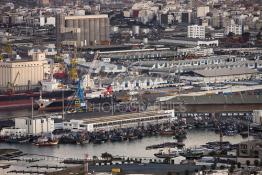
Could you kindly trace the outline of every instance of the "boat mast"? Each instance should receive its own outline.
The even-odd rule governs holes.
[[[64,87],[62,90],[62,118],[64,121],[64,114],[65,116],[64,109]]]
[[[31,118],[33,119],[34,112],[33,109],[34,111],[33,105],[33,103],[34,105],[33,100],[35,98],[31,97]]]

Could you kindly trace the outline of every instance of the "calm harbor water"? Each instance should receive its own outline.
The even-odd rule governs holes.
[[[158,151],[156,150],[145,150],[146,146],[154,144],[157,144],[170,141],[174,141],[172,137],[162,137],[159,136],[155,137],[150,137],[144,138],[140,140],[129,141],[118,143],[110,143],[110,142],[102,144],[71,145],[70,144],[64,145],[58,145],[50,147],[39,147],[29,144],[23,144],[19,145],[13,144],[0,144],[0,148],[16,148],[26,153],[33,154],[43,155],[47,155],[62,158],[83,158],[85,153],[91,156],[99,156],[105,152],[112,153],[110,154],[115,155],[133,157],[155,157],[152,155]],[[219,135],[211,131],[205,130],[189,130],[188,133],[187,138],[184,142],[187,148],[192,147],[199,146],[211,141],[219,141]],[[224,136],[223,139],[225,141],[229,141],[234,144],[240,142],[244,140],[241,136],[237,135],[238,136]]]

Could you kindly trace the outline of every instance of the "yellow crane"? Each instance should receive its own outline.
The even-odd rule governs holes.
[[[13,50],[12,49],[11,45],[8,41],[4,46],[3,50],[7,53],[10,58],[12,55]]]
[[[72,81],[76,82],[78,78],[77,67],[76,69],[77,65],[77,56],[76,54],[77,50],[75,45],[74,51],[74,55],[72,59],[71,57],[70,66],[71,66],[70,69],[69,74]]]

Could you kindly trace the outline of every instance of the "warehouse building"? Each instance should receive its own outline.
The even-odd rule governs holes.
[[[23,61],[19,60],[7,62],[0,62],[0,89],[4,89],[9,87],[12,86],[16,87],[19,86],[37,85],[37,84],[48,76],[50,72],[50,67],[47,60],[45,60],[45,58],[43,54],[37,54],[33,56],[33,60],[31,61]]]
[[[180,77],[183,79],[191,80],[192,81],[196,80],[207,83],[216,83],[232,81],[237,81],[246,80],[251,78],[255,76],[258,72],[257,70],[243,67],[239,68],[220,68],[200,70],[195,70],[191,72],[194,75]]]
[[[56,29],[57,41],[57,45],[60,46],[60,44],[65,45],[75,45],[75,44],[79,47],[97,45],[109,44],[109,33],[110,27],[108,15],[94,15],[72,16],[66,16],[63,14],[58,14],[56,18]]]

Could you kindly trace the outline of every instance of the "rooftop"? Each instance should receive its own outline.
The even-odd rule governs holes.
[[[253,74],[258,72],[258,71],[253,69],[242,67],[240,68],[220,68],[205,70],[194,70],[193,72],[201,76],[206,77],[210,77],[225,76],[236,75],[249,74]]]

